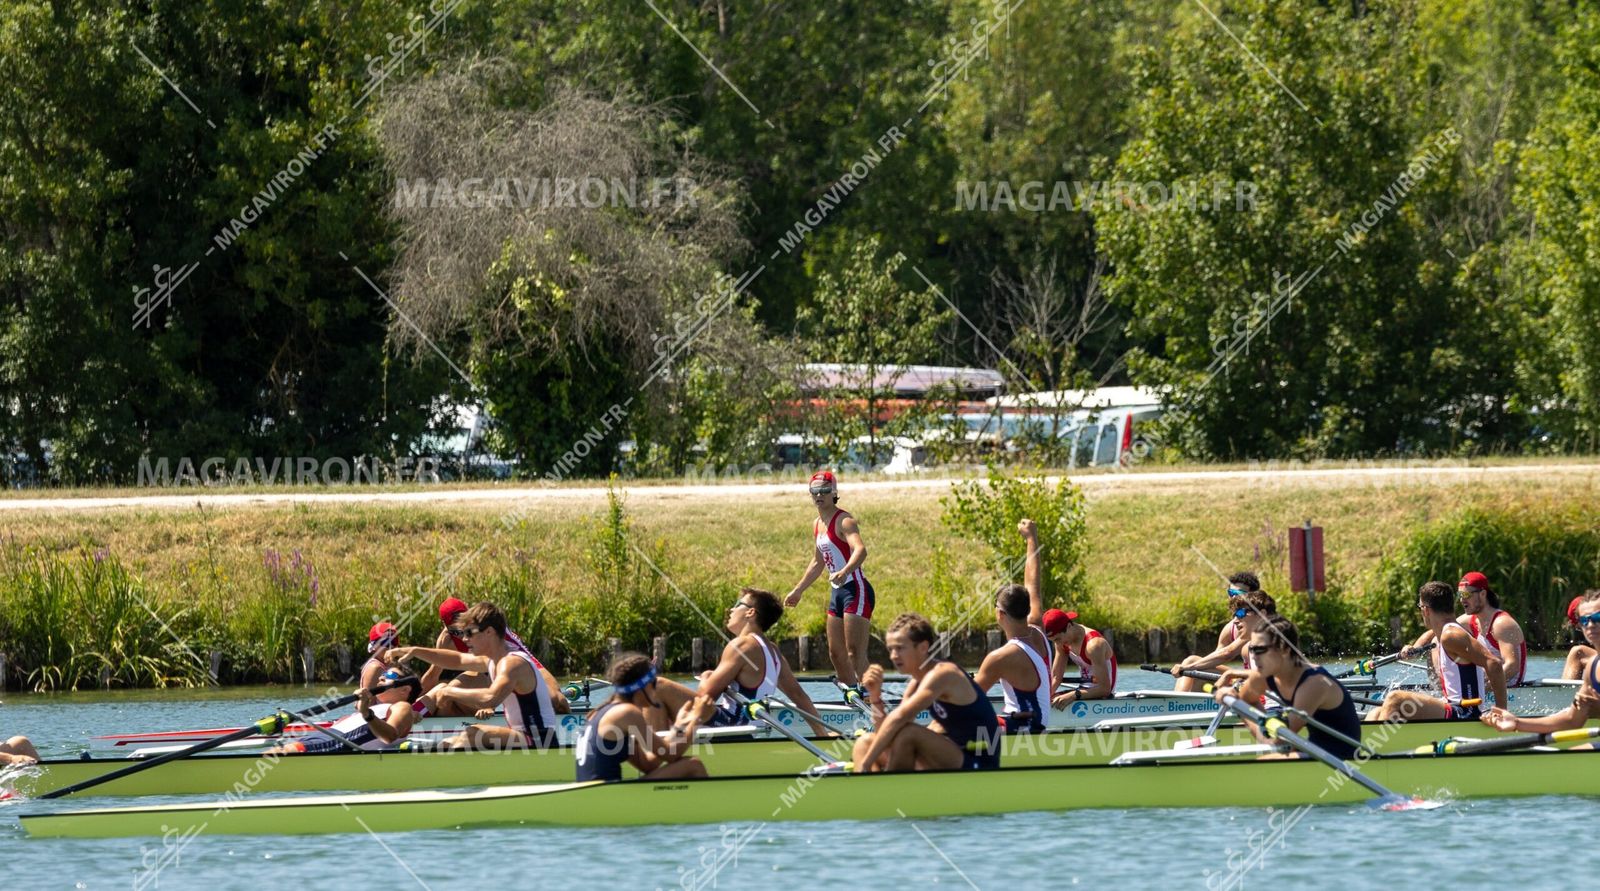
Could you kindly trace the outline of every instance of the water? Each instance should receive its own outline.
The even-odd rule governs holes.
[[[1552,797],[1461,802],[1430,812],[1386,813],[1352,805],[1315,807],[1257,862],[1248,841],[1272,832],[1268,811],[1252,809],[1076,811],[914,821],[765,824],[744,848],[712,875],[701,863],[720,849],[722,827],[672,826],[604,830],[512,829],[309,837],[196,837],[157,874],[144,871],[162,855],[158,839],[89,840],[27,839],[14,813],[53,805],[42,803],[0,803],[0,888],[256,888],[287,883],[323,887],[406,889],[567,887],[645,889],[701,888],[1091,888],[1415,888],[1474,887],[1514,875],[1518,890],[1591,886],[1586,848],[1577,836],[1596,824],[1600,801]],[[319,691],[297,688],[254,688],[230,691],[13,696],[0,708],[0,734],[25,732],[50,756],[80,752],[87,736],[109,732],[239,724],[286,705],[310,703]],[[1171,686],[1159,676],[1125,667],[1122,688]],[[1559,660],[1541,657],[1533,674],[1558,674]],[[95,799],[106,806],[179,799]]]

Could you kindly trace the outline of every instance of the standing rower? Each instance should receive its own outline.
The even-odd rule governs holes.
[[[910,676],[902,700],[891,713],[882,699],[883,668],[877,664],[869,667],[862,678],[873,713],[875,730],[857,740],[853,759],[855,772],[969,769],[996,769],[1001,765],[998,718],[984,691],[953,662],[930,657],[935,634],[930,623],[917,613],[904,613],[892,621],[885,636],[891,661],[897,670]],[[931,726],[915,724],[915,715],[928,708],[935,720]]]
[[[1190,656],[1172,668],[1172,672],[1176,680],[1174,689],[1179,692],[1195,692],[1203,682],[1180,674],[1181,670],[1198,668],[1198,663],[1203,661],[1213,667],[1222,666],[1230,659],[1239,657],[1251,635],[1243,620],[1245,616],[1240,610],[1250,610],[1245,598],[1253,591],[1260,590],[1259,578],[1253,572],[1241,571],[1228,576],[1226,592],[1228,609],[1231,617],[1219,632],[1217,645],[1211,653],[1205,656]],[[1230,654],[1225,658],[1217,659],[1218,654]]]
[[[1397,714],[1406,719],[1475,720],[1481,716],[1484,698],[1491,688],[1497,702],[1506,702],[1505,678],[1501,658],[1456,620],[1454,591],[1445,582],[1431,581],[1420,587],[1418,604],[1424,623],[1437,641],[1432,657],[1443,697],[1405,690],[1392,690],[1385,695],[1380,706],[1369,714],[1368,721],[1387,721]]]
[[[1228,692],[1228,685],[1235,683],[1234,694],[1244,702],[1257,703],[1267,691],[1321,723],[1353,739],[1361,739],[1361,721],[1349,692],[1323,666],[1308,662],[1299,649],[1297,628],[1286,617],[1274,615],[1258,623],[1250,635],[1248,647],[1255,669],[1227,669],[1216,683],[1218,704]],[[1308,739],[1339,759],[1348,760],[1355,756],[1355,747],[1311,724]],[[1308,726],[1308,721],[1293,712],[1287,712],[1281,717],[1296,733]],[[1257,739],[1265,743],[1274,742],[1256,722],[1246,718],[1246,722]],[[1264,757],[1307,757],[1300,753],[1289,755],[1269,755]]]
[[[1055,650],[1052,662],[1050,690],[1055,690],[1059,685],[1069,664],[1076,665],[1080,672],[1080,686],[1052,697],[1052,705],[1057,708],[1066,708],[1079,701],[1110,698],[1114,695],[1118,666],[1111,642],[1096,630],[1077,622],[1078,612],[1050,609],[1044,615],[1044,629]]]
[[[1482,717],[1482,722],[1503,732],[1522,732],[1545,733],[1582,728],[1591,719],[1600,719],[1600,659],[1590,659],[1573,702],[1567,709],[1553,715],[1534,718],[1517,716],[1500,707],[1488,710]],[[1577,620],[1587,639],[1600,649],[1600,589],[1592,589],[1582,594],[1577,614]],[[1592,749],[1598,748],[1593,742],[1573,748]]]
[[[1050,665],[1051,645],[1043,626],[1044,614],[1040,589],[1040,563],[1036,524],[1030,519],[1022,519],[1017,526],[1026,546],[1023,585],[1008,584],[1001,587],[996,594],[996,621],[1008,642],[986,655],[975,677],[976,686],[986,691],[998,681],[1004,694],[1006,728],[1008,733],[1041,732],[1048,727],[1051,692],[1053,688]]]
[[[671,692],[658,698],[669,703],[690,697],[690,731],[699,726],[730,726],[747,723],[744,707],[725,693],[733,687],[747,700],[762,700],[780,691],[798,708],[818,736],[834,736],[834,732],[816,717],[816,707],[796,678],[776,645],[766,638],[766,632],[780,620],[784,610],[776,594],[745,586],[736,602],[728,609],[725,627],[733,637],[724,648],[717,666],[703,675],[698,689],[693,691],[675,682],[664,680],[658,684]]]
[[[705,777],[705,767],[699,759],[682,755],[692,741],[692,732],[682,727],[665,742],[654,732],[646,715],[646,709],[660,709],[664,705],[657,695],[658,675],[647,657],[636,653],[626,653],[617,657],[608,669],[607,679],[613,686],[612,696],[592,712],[574,747],[577,781],[618,781],[622,779],[622,764],[629,763],[649,780]]]
[[[450,703],[480,718],[491,716],[495,708],[504,705],[506,725],[470,724],[463,733],[444,743],[446,748],[543,748],[556,745],[558,725],[551,694],[531,655],[524,650],[513,650],[506,644],[506,616],[492,603],[481,602],[468,609],[461,619],[461,636],[470,651],[465,654],[446,649],[400,647],[390,651],[391,662],[397,666],[412,657],[449,669],[480,672],[488,677],[488,687],[472,688],[442,684],[423,696],[422,704],[430,714],[439,714],[441,708]]]
[[[819,471],[810,478],[809,493],[818,515],[813,524],[813,544],[811,560],[802,578],[785,598],[785,605],[792,608],[798,605],[804,592],[826,570],[831,590],[827,611],[826,630],[830,657],[836,676],[841,683],[857,686],[866,667],[871,615],[875,604],[875,591],[860,568],[868,555],[856,519],[849,513],[838,508],[838,487],[835,475],[828,471]]]

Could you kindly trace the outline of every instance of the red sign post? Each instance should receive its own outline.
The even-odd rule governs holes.
[[[1290,559],[1291,590],[1296,591],[1306,591],[1313,597],[1317,591],[1326,591],[1325,567],[1322,527],[1313,526],[1308,518],[1302,527],[1292,527],[1288,530]]]

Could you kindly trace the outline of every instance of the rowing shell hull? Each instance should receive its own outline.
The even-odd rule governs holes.
[[[79,792],[76,796],[212,795],[281,792],[368,791],[571,782],[574,775],[574,756],[570,748],[500,752],[447,752],[333,753],[268,757],[252,754],[206,755],[173,761]],[[1007,768],[1103,764],[1124,753],[1170,748],[1203,732],[1203,728],[1145,728],[1087,732],[1068,731],[1003,738],[1002,762]],[[768,738],[718,742],[694,747],[690,753],[702,759],[713,777],[803,772],[814,759],[788,740]],[[1404,752],[1451,736],[1489,738],[1496,732],[1476,722],[1414,722],[1385,731],[1369,728],[1366,741],[1382,752]],[[31,798],[128,766],[126,759],[46,761],[37,770],[38,775],[16,779],[15,789]],[[1241,745],[1254,741],[1245,729],[1237,726],[1221,728],[1216,735],[1219,745]],[[817,744],[841,761],[851,757],[848,740],[820,740]]]
[[[1309,761],[1155,763],[1123,767],[1087,766],[1021,768],[998,771],[868,775],[728,777],[694,781],[599,783],[498,787],[462,792],[436,791],[294,798],[23,814],[19,822],[31,836],[48,837],[191,836],[195,834],[304,834],[373,833],[510,826],[618,826],[694,823],[755,823],[785,821],[912,819],[1082,808],[1203,807],[1277,807],[1360,802],[1371,796],[1356,783],[1339,780],[1325,765]],[[1384,756],[1362,766],[1370,777],[1396,791],[1430,798],[1507,797],[1553,794],[1600,795],[1600,756],[1592,752],[1524,753],[1445,756]]]

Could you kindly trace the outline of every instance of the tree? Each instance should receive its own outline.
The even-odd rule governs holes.
[[[898,252],[880,261],[881,244],[875,236],[857,243],[848,266],[838,275],[822,273],[814,297],[800,307],[797,319],[810,354],[816,361],[848,364],[846,387],[839,393],[850,401],[834,401],[835,414],[827,423],[827,447],[836,460],[845,454],[850,441],[863,434],[869,437],[867,464],[877,465],[879,432],[898,433],[904,421],[891,420],[886,427],[879,424],[881,400],[893,395],[893,385],[909,365],[930,360],[935,350],[937,331],[953,317],[931,287],[919,291],[907,290],[896,279],[906,257]]]

